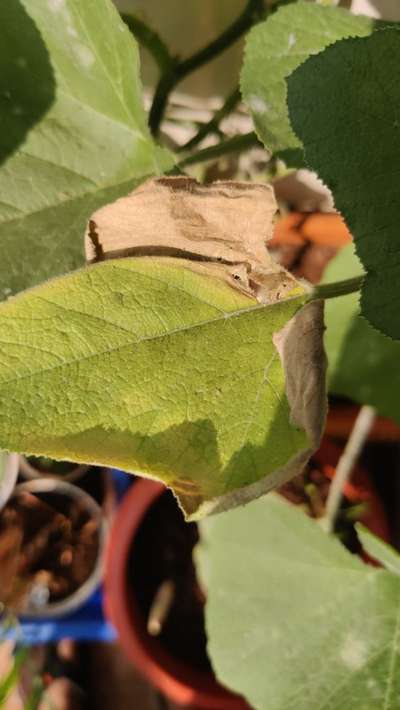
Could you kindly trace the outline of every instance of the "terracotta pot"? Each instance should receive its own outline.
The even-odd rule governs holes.
[[[185,706],[193,706],[201,710],[249,710],[247,703],[241,698],[219,685],[212,674],[198,670],[173,657],[157,638],[152,637],[148,634],[144,615],[131,591],[128,580],[128,563],[134,539],[148,510],[166,490],[162,484],[146,479],[139,479],[128,491],[117,513],[113,525],[106,555],[106,570],[104,586],[105,596],[105,613],[117,630],[120,642],[127,656],[149,681],[173,702]]]
[[[330,407],[328,412],[325,431],[327,435],[339,439],[347,439],[354,425],[355,420],[360,409],[360,406],[351,403],[347,404],[343,404],[333,403]],[[368,441],[375,442],[379,442],[400,441],[400,427],[394,422],[388,418],[377,416],[368,437]]]
[[[88,472],[90,466],[83,464],[77,464],[68,472],[62,474],[49,470],[48,472],[39,468],[34,466],[25,456],[20,456],[20,472],[22,477],[26,480],[33,480],[39,478],[55,478],[61,481],[75,482]]]

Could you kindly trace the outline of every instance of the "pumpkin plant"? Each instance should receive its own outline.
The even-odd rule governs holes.
[[[298,473],[319,444],[325,417],[325,358],[322,345],[324,300],[329,301],[327,338],[330,381],[340,381],[341,347],[360,340],[352,330],[355,318],[365,343],[374,343],[379,362],[396,361],[400,328],[397,316],[399,259],[397,170],[400,163],[399,80],[400,35],[398,28],[355,15],[330,3],[248,0],[239,16],[213,41],[187,59],[174,58],[160,36],[137,17],[119,14],[110,0],[14,0],[1,6],[0,89],[2,125],[0,140],[1,225],[0,304],[0,447],[32,455],[113,466],[158,479],[172,488],[189,520],[250,502]],[[315,525],[271,496],[206,521],[199,559],[208,592],[210,652],[219,676],[258,708],[397,708],[398,561],[394,554],[361,531],[361,541],[389,570],[368,570]],[[328,282],[312,287],[276,264],[267,251],[278,207],[270,185],[231,180],[202,185],[187,173],[194,164],[264,145],[273,163],[283,159],[288,169],[307,164],[325,181],[355,240],[354,273],[338,261]],[[230,93],[217,113],[184,145],[165,148],[162,122],[171,93],[183,78],[221,53],[248,32],[240,83],[241,97],[254,121],[254,130],[197,148],[239,101],[239,90]],[[391,375],[375,362],[363,370],[369,402],[400,420],[400,410]],[[153,56],[161,73],[148,117],[144,109],[136,38]],[[349,595],[360,616],[353,629],[342,616],[331,636],[337,608]],[[366,390],[349,375],[338,388],[364,402]],[[329,648],[334,660],[324,674],[319,660]],[[286,608],[294,588],[299,605],[289,618]],[[268,651],[263,647],[267,626],[276,636]],[[312,689],[304,689],[305,668],[313,671]],[[290,596],[271,594],[270,585]],[[335,319],[340,321],[340,338],[335,333]]]

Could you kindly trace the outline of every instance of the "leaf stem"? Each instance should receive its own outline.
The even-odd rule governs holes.
[[[131,14],[125,13],[121,13],[121,18],[128,27],[131,32],[140,44],[148,50],[161,72],[166,72],[171,70],[176,61],[171,55],[166,45],[159,35],[143,21]]]
[[[184,158],[177,164],[179,168],[182,168],[194,164],[207,161],[231,153],[243,152],[249,148],[257,145],[261,145],[256,134],[253,132],[245,134],[237,135],[231,138],[225,140],[213,146],[208,147],[198,151]]]
[[[323,528],[326,532],[333,532],[335,521],[339,508],[342,497],[344,486],[348,480],[365,444],[376,417],[376,411],[372,406],[364,405],[360,410],[358,414],[348,440],[336,468],[336,472],[331,484],[327,500],[325,515],[320,521]]]
[[[232,45],[259,19],[265,14],[265,10],[263,0],[249,0],[242,12],[231,25],[224,30],[221,35],[187,59],[175,64],[163,73],[156,88],[149,117],[150,130],[155,137],[158,133],[165,110],[169,95],[176,85],[188,75],[220,54]]]
[[[333,298],[349,294],[360,290],[364,279],[364,274],[347,279],[339,281],[315,286],[312,291],[310,296],[310,300],[325,299]]]
[[[179,147],[178,151],[190,150],[197,146],[208,134],[217,132],[220,124],[224,117],[231,113],[232,111],[239,102],[241,97],[239,87],[236,87],[232,93],[228,96],[220,109],[216,111],[213,117],[199,129],[199,131],[185,144]]]

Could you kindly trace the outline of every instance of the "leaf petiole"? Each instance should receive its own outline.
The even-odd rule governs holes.
[[[142,20],[130,13],[121,13],[121,17],[139,43],[150,53],[161,72],[166,72],[171,71],[176,61],[171,55],[165,43],[157,33]]]
[[[360,291],[365,275],[360,275],[351,278],[330,283],[317,285],[311,291],[309,300],[328,299],[338,297]]]
[[[196,146],[209,134],[217,132],[221,122],[225,116],[229,115],[240,101],[241,96],[239,87],[236,87],[232,93],[227,97],[224,103],[218,111],[214,115],[208,123],[204,124],[194,136],[185,144],[177,149],[180,151],[185,151],[193,149]]]
[[[187,166],[215,159],[227,154],[238,153],[243,152],[254,146],[258,146],[263,147],[254,131],[244,134],[240,134],[224,140],[217,144],[199,150],[187,156],[178,162],[177,165],[180,169]]]

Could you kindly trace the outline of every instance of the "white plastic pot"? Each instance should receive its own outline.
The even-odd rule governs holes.
[[[69,596],[55,602],[47,602],[29,605],[23,612],[23,616],[39,618],[49,618],[68,614],[80,607],[93,593],[101,581],[103,569],[103,552],[107,526],[100,507],[90,495],[80,488],[70,483],[52,478],[37,479],[25,482],[16,486],[12,498],[16,497],[20,494],[26,492],[34,494],[55,494],[59,496],[64,496],[77,502],[88,515],[98,521],[98,549],[96,563],[83,584]]]

